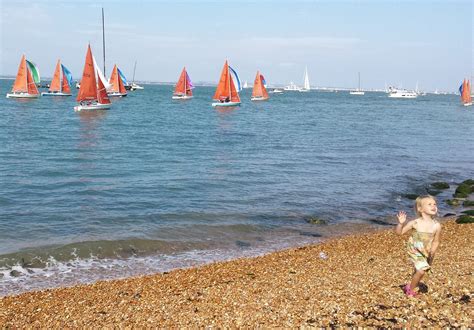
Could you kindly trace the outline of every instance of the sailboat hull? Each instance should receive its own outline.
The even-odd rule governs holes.
[[[41,96],[38,94],[20,93],[7,93],[6,96],[6,98],[38,98]]]
[[[227,107],[236,106],[240,106],[241,102],[216,102],[211,104],[213,105],[211,106],[216,107]]]
[[[467,102],[469,103],[465,103],[462,105],[467,106],[471,106],[474,104],[471,102]]]
[[[73,95],[69,93],[53,92],[43,92],[42,91],[41,96],[71,96]]]
[[[251,101],[264,101],[268,100],[268,98],[262,97],[251,97]]]
[[[92,103],[92,104],[79,105],[74,107],[74,111],[89,111],[102,110],[106,110],[110,109],[111,105],[111,104]]]
[[[174,95],[173,94],[172,99],[179,100],[187,100],[193,98],[193,96],[181,95]]]
[[[365,95],[365,92],[361,91],[352,91],[351,90],[350,95]]]
[[[112,92],[114,93],[109,93],[107,94],[109,98],[110,97],[125,97],[128,95],[125,93]]]

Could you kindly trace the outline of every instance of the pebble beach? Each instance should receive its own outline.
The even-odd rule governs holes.
[[[94,284],[26,293],[15,296],[7,296],[0,299],[0,327],[101,327],[106,326],[217,327],[301,327],[340,326],[415,327],[472,327],[474,316],[472,307],[474,259],[474,224],[456,224],[452,218],[444,221],[441,241],[431,273],[422,280],[421,290],[416,298],[405,297],[401,287],[410,279],[412,266],[406,256],[405,247],[407,236],[399,237],[391,229],[336,238],[317,244],[272,253],[259,257],[235,260],[140,277],[98,282]]]

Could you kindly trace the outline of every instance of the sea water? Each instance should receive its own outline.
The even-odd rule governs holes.
[[[73,112],[76,97],[47,97],[31,100],[7,99],[3,97],[11,88],[12,80],[0,80],[0,152],[0,296],[26,291],[164,271],[216,261],[261,254],[279,249],[317,242],[329,237],[391,225],[397,209],[411,210],[412,202],[403,196],[407,193],[425,193],[428,183],[441,180],[456,183],[474,176],[474,110],[462,107],[456,95],[429,95],[411,99],[389,99],[385,93],[368,92],[363,96],[318,91],[271,94],[267,102],[250,102],[251,89],[242,90],[242,106],[231,109],[210,107],[215,87],[195,87],[193,99],[187,101],[171,100],[173,87],[168,85],[145,85],[145,89],[131,92],[126,98],[114,99],[109,111]],[[452,194],[453,188],[439,195],[441,213],[453,212],[443,201]],[[312,224],[307,221],[316,216],[328,224]]]

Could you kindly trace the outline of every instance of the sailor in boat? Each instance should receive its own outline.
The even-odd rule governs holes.
[[[230,100],[229,96],[228,96],[224,98],[222,97],[220,98],[220,102],[222,103],[226,103],[230,102]]]

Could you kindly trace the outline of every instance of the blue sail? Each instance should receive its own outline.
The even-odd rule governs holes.
[[[237,86],[235,86],[238,92],[242,91],[242,88],[240,80],[237,73],[233,68],[229,66],[229,68],[231,72],[234,75],[235,79],[236,83],[237,81]]]
[[[465,83],[461,83],[460,87],[459,88],[460,95],[462,95],[463,91],[463,84]]]
[[[117,68],[119,75],[122,80],[124,85],[128,85],[127,79],[126,78],[119,68]]]
[[[73,78],[71,73],[62,63],[61,66],[63,73],[63,77],[67,77],[66,78],[68,82],[69,86],[74,86],[72,85],[73,81]]]

